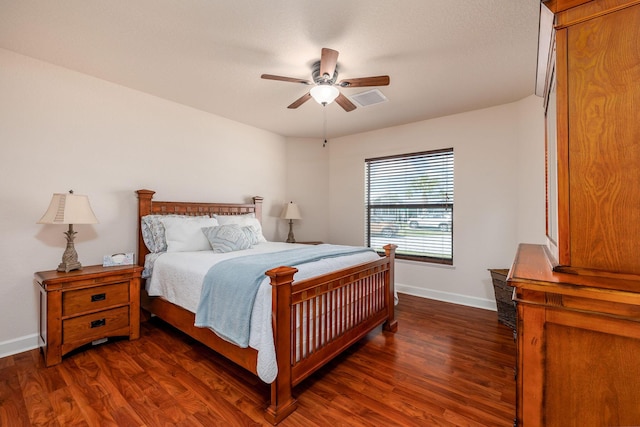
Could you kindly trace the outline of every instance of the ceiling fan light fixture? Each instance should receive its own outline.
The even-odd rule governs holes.
[[[314,100],[321,105],[325,105],[329,104],[334,101],[339,94],[339,90],[335,87],[327,84],[321,84],[311,88],[310,93]]]

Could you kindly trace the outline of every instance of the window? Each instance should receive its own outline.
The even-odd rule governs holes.
[[[365,208],[366,228],[365,233],[367,246],[371,247],[378,251],[383,251],[382,247],[390,242],[398,246],[396,253],[397,258],[448,264],[453,264],[453,179],[454,159],[453,148],[441,150],[370,159],[365,159]]]

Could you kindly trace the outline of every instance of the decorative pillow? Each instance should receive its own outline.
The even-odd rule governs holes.
[[[256,219],[254,213],[242,215],[220,215],[214,214],[213,217],[217,219],[220,225],[235,224],[241,226],[250,226],[254,228],[257,235],[258,243],[267,242],[267,241],[263,234],[262,229],[260,222]]]
[[[241,227],[235,224],[224,225],[202,228],[203,235],[206,236],[211,247],[215,253],[223,253],[247,249],[251,248],[251,242],[249,237],[248,237],[246,227]]]
[[[167,245],[167,252],[201,251],[206,250],[211,250],[211,246],[201,230],[204,227],[212,227],[218,225],[216,218],[202,217],[165,217],[160,219],[165,229]]]
[[[183,218],[191,218],[191,216],[183,215],[156,215],[152,214],[141,217],[141,229],[143,240],[146,246],[151,253],[167,252],[167,244],[164,226],[160,220],[162,218],[172,217]]]
[[[242,226],[241,228],[249,240],[252,246],[253,245],[260,243],[258,230],[256,230],[254,226]]]

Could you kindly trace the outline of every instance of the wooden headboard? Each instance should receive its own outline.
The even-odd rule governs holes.
[[[138,198],[138,220],[137,224],[138,232],[138,241],[137,264],[144,267],[145,256],[150,252],[143,241],[141,227],[141,218],[148,214],[167,215],[172,214],[176,215],[209,216],[213,214],[222,215],[240,215],[254,213],[257,219],[262,223],[262,197],[253,197],[253,203],[242,204],[220,203],[156,201],[152,200],[155,191],[143,189],[136,191]]]

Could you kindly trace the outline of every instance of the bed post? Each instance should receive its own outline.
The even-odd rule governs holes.
[[[278,267],[265,272],[270,277],[272,289],[272,317],[278,372],[276,379],[271,385],[271,402],[265,413],[265,418],[274,425],[281,421],[297,408],[297,402],[292,395],[292,335],[291,288],[294,274],[299,270],[291,267]]]
[[[388,318],[383,325],[384,330],[392,332],[396,332],[398,328],[397,320],[395,318],[395,279],[394,277],[395,251],[398,245],[388,244],[383,247],[385,251],[386,256],[389,260],[389,269],[387,273],[388,287],[388,292],[385,298],[387,299]]]
[[[138,230],[138,248],[136,261],[139,266],[144,266],[145,258],[149,251],[144,243],[142,235],[142,228],[140,222],[142,217],[151,213],[152,199],[156,191],[142,189],[136,191],[138,199],[138,221],[137,226]]]
[[[256,197],[253,197],[253,202],[255,206],[255,217],[260,221],[258,222],[262,223],[262,209],[263,197],[258,196],[254,196]]]

